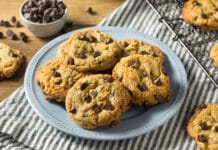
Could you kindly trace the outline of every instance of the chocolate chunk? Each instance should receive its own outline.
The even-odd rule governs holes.
[[[69,57],[67,63],[70,65],[74,65],[74,59],[71,57]]]
[[[142,84],[137,86],[139,90],[143,92],[147,90],[146,85]]]
[[[17,21],[15,24],[16,29],[17,28],[20,27],[20,23]]]
[[[218,132],[218,126],[215,126],[215,132]]]
[[[95,53],[94,51],[93,57],[95,58],[101,55],[102,54],[98,51],[96,51]]]
[[[10,56],[15,58],[19,56],[18,55],[12,52],[10,52],[9,55]]]
[[[13,40],[17,40],[17,37],[15,33],[14,33],[10,35],[10,39]]]
[[[25,34],[25,36],[23,36],[22,35],[21,40],[26,43],[28,42],[28,38]]]
[[[104,42],[107,44],[109,44],[113,42],[113,39],[109,38]]]
[[[198,1],[194,1],[192,2],[193,6],[201,6],[201,2],[200,4]]]
[[[69,87],[72,87],[73,86],[75,82],[71,81],[69,81],[68,84]]]
[[[88,86],[88,84],[86,83],[82,83],[80,87],[81,90],[83,90],[87,88]]]
[[[14,23],[16,23],[16,17],[14,16],[12,16],[11,21]]]
[[[128,47],[130,45],[126,42],[124,42],[123,45],[124,48]]]
[[[89,40],[91,43],[97,42],[97,39],[93,36],[91,36]]]
[[[110,77],[107,81],[111,83],[113,82],[113,79]]]
[[[143,50],[143,51],[140,52],[141,55],[148,55],[149,53],[148,52]]]
[[[204,19],[208,19],[208,15],[204,13],[201,13],[202,18]]]
[[[59,80],[55,82],[56,85],[60,85],[62,82],[62,80]]]
[[[56,68],[51,68],[51,71],[54,73],[56,70]]]
[[[77,113],[77,109],[74,107],[72,107],[70,111],[71,113],[76,114]]]
[[[9,21],[4,21],[4,26],[6,27],[10,27],[10,25]]]
[[[161,85],[161,81],[160,78],[156,78],[158,79],[155,79],[153,83],[159,86]]]
[[[197,107],[200,109],[204,109],[207,108],[207,105],[205,104],[201,104]]]
[[[94,15],[96,12],[93,11],[92,7],[88,7],[86,11],[88,13],[92,15]]]
[[[102,108],[107,110],[110,111],[114,110],[114,106],[109,102],[107,102],[105,106]]]
[[[87,57],[85,53],[80,53],[78,56],[78,58],[82,59],[86,59]]]
[[[79,38],[79,40],[88,41],[90,40],[84,35],[80,35]]]
[[[212,127],[206,125],[208,124],[206,122],[202,122],[198,125],[200,126],[202,130],[208,130]]]
[[[7,36],[9,36],[10,37],[13,33],[13,31],[9,29],[6,31]]]
[[[54,71],[52,75],[55,77],[61,77],[61,75],[58,71]]]
[[[152,51],[151,54],[153,57],[157,57],[158,55],[157,56],[156,52]]]
[[[98,94],[97,91],[92,91],[91,94],[91,95],[94,99]]]
[[[3,37],[3,33],[1,31],[0,33],[0,39],[4,38]]]
[[[139,64],[135,61],[129,61],[128,63],[128,67],[132,67],[133,69],[137,69],[139,66]]]
[[[92,99],[90,95],[89,95],[85,97],[83,101],[87,103],[90,103]]]
[[[94,105],[93,108],[96,114],[97,113],[98,113],[102,111],[102,107],[97,105]]]
[[[121,83],[123,78],[122,77],[118,77],[118,79]]]
[[[198,135],[198,140],[203,143],[207,143],[207,137],[204,135]]]

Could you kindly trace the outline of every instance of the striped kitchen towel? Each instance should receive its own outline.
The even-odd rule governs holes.
[[[92,149],[94,150],[99,149],[118,150],[116,149],[131,150],[179,150],[193,150],[198,148],[195,143],[187,134],[185,128],[187,120],[195,106],[201,103],[208,102],[216,102],[218,95],[218,91],[213,84],[209,82],[205,75],[189,55],[179,43],[172,40],[174,35],[163,24],[158,21],[158,17],[155,13],[144,0],[127,0],[122,6],[117,9],[108,17],[103,20],[98,26],[117,26],[124,27],[146,33],[160,40],[170,47],[179,57],[182,61],[188,74],[189,84],[189,89],[185,101],[177,114],[165,124],[154,131],[138,137],[126,140],[116,141],[93,141],[71,136],[59,131],[56,129],[50,126],[38,117],[28,103],[23,87],[21,87],[15,91],[12,95],[2,102],[0,104],[0,149],[6,150],[17,149],[24,149],[53,150]]]

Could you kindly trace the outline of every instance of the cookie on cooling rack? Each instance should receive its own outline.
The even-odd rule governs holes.
[[[218,1],[216,0],[190,0],[186,2],[185,1],[182,11],[182,15],[184,20],[189,23],[193,25],[198,26],[205,29],[212,30],[218,30]]]
[[[93,129],[101,126],[118,124],[120,121],[122,112],[128,109],[130,100],[130,97],[128,91],[126,91],[120,82],[112,79],[111,75],[101,74],[96,74],[94,75],[87,76],[78,80],[75,84],[68,92],[65,105],[70,118],[83,128],[88,129]]]
[[[214,44],[214,45],[211,50],[210,53],[210,58],[213,60],[215,68],[216,67],[218,67],[218,43]]]
[[[43,92],[45,95],[46,99],[50,100],[54,100],[58,102],[65,102],[65,98],[70,87],[72,87],[77,80],[82,77],[86,76],[86,74],[82,73],[81,73],[70,68],[68,65],[64,64],[64,59],[62,58],[54,58],[46,63],[42,66],[41,66],[37,72],[36,76],[36,80],[38,84],[41,88]]]
[[[164,68],[160,62],[155,60],[152,56],[146,55],[135,54],[127,57],[122,58],[115,66],[112,73],[113,78],[118,80],[123,83],[124,87],[129,90],[129,91],[132,96],[132,103],[138,106],[141,106],[150,107],[150,106],[162,103],[167,102],[169,101],[172,94],[172,92],[169,78]]]
[[[16,49],[12,48],[6,44],[0,43],[0,80],[2,80],[6,78],[11,78],[20,67],[23,60],[23,57],[20,51]]]
[[[149,44],[143,41],[132,39],[124,39],[126,40],[119,41],[119,43],[123,50],[122,55],[122,57],[124,57],[135,54],[148,55],[152,56],[155,60],[156,59],[162,63],[164,62],[165,57],[162,51],[157,47]]]
[[[187,126],[187,131],[190,136],[194,139],[199,147],[204,150],[218,150],[218,104],[215,104],[209,103],[207,104],[202,104],[198,107],[195,110],[192,116],[189,118]]]

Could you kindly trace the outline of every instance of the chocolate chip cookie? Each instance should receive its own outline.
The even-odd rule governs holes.
[[[210,53],[210,58],[213,60],[215,68],[216,67],[218,67],[218,43],[214,44],[214,45],[211,50]]]
[[[218,1],[216,0],[190,0],[186,2],[185,2],[184,6],[182,10],[182,15],[184,20],[189,23],[193,25],[198,26],[205,29],[212,30],[218,30]]]
[[[149,44],[145,42],[138,40],[130,39],[126,39],[119,42],[119,43],[123,50],[122,55],[122,57],[124,57],[135,54],[148,55],[152,56],[153,57],[162,63],[164,62],[165,57],[162,51],[157,47]]]
[[[74,85],[68,92],[66,99],[66,108],[70,118],[83,128],[88,129],[93,129],[101,126],[118,124],[120,121],[122,112],[128,109],[129,105],[129,101],[130,97],[128,91],[125,90],[120,82],[112,79],[111,75],[103,74],[96,74],[94,75],[87,76],[78,80]]]
[[[20,67],[23,60],[23,57],[20,51],[16,49],[12,48],[6,44],[0,43],[0,80],[2,80],[6,78],[11,78]]]
[[[207,104],[202,104],[198,107],[195,110],[192,116],[189,118],[187,126],[187,131],[190,136],[194,139],[199,147],[204,150],[218,150],[218,104],[215,104],[209,103]]]
[[[172,94],[169,77],[168,76],[164,68],[160,62],[155,60],[152,56],[146,55],[135,54],[127,57],[122,58],[115,66],[112,73],[113,78],[118,80],[123,83],[124,87],[129,90],[129,91],[132,96],[132,103],[133,103],[138,106],[143,106],[148,107],[161,103],[167,102],[169,101]]]
[[[63,52],[63,55],[66,59],[66,61],[71,60],[73,60],[73,63],[69,64],[72,68],[74,68],[79,71],[104,71],[112,68],[119,59],[121,53],[121,49],[117,42],[109,35],[105,33],[101,32],[97,30],[82,30],[84,31],[79,31],[74,33],[67,41],[63,47],[65,47],[65,50],[60,50],[60,52]]]
[[[42,66],[41,66],[37,72],[36,76],[36,80],[38,84],[41,88],[43,92],[45,95],[46,99],[50,100],[54,100],[58,102],[64,102],[65,100],[65,98],[70,87],[72,87],[76,81],[80,78],[85,76],[87,74],[81,73],[72,69],[67,65],[64,63],[64,59],[62,58],[55,58],[46,63]]]

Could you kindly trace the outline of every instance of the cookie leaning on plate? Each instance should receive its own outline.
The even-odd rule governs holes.
[[[182,10],[182,15],[184,20],[189,23],[193,25],[198,26],[205,29],[214,30],[218,30],[218,1],[216,0],[190,0],[186,2],[185,3]]]
[[[2,80],[6,78],[11,78],[20,67],[23,60],[23,57],[20,51],[16,49],[12,48],[6,44],[0,43],[0,80]]]
[[[155,60],[152,56],[136,54],[126,57],[122,58],[116,65],[113,69],[112,75],[114,79],[116,79],[123,83],[124,87],[129,90],[132,96],[132,101],[135,105],[140,106],[144,105],[146,107],[169,101],[170,98],[172,94],[169,77],[168,76],[164,69],[164,68],[160,62]]]
[[[195,110],[192,116],[189,118],[187,126],[187,131],[190,136],[194,139],[199,147],[204,150],[218,150],[218,104],[215,104],[209,103],[207,104],[202,104],[198,107]]]
[[[45,95],[46,99],[50,100],[54,100],[58,102],[64,102],[65,100],[65,98],[70,87],[72,87],[75,82],[80,78],[86,76],[86,74],[82,73],[79,72],[72,69],[65,64],[64,63],[64,59],[62,58],[54,58],[46,63],[42,66],[41,66],[37,72],[36,76],[36,80],[38,84],[41,88],[43,92]]]
[[[131,39],[124,39],[126,40],[119,41],[119,43],[123,50],[122,55],[122,57],[124,57],[135,54],[148,55],[152,56],[153,57],[162,63],[164,62],[165,57],[162,51],[157,47],[149,44],[143,41]]]
[[[72,36],[60,47],[59,46],[58,55],[63,56],[65,57],[66,61],[74,62],[68,65],[72,66],[71,67],[76,69],[79,71],[104,71],[112,68],[117,61],[119,60],[121,52],[121,49],[117,42],[109,35],[105,33],[101,32],[97,30],[84,30],[82,31],[74,32]]]
[[[128,109],[130,97],[128,91],[125,90],[120,82],[112,79],[111,75],[101,74],[97,74],[93,75],[87,76],[78,80],[74,85],[68,92],[65,103],[68,114],[70,118],[74,121],[80,126],[86,129],[93,129],[101,126],[118,124],[120,121],[122,112]]]
[[[211,50],[210,53],[210,58],[213,60],[215,68],[216,67],[218,67],[218,43],[214,44],[214,45]]]

